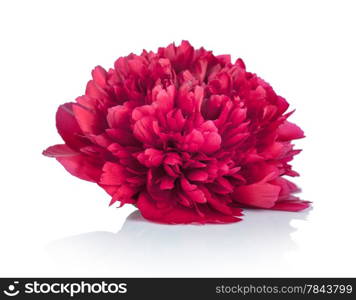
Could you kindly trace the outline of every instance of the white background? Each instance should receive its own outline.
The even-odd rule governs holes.
[[[0,8],[0,152],[0,276],[356,276],[355,243],[356,214],[355,179],[356,46],[355,42],[356,12],[355,1],[135,1],[62,1],[1,1]],[[305,150],[294,161],[295,169],[303,175],[295,181],[303,188],[302,198],[313,202],[313,209],[300,213],[262,211],[247,211],[244,221],[233,225],[185,226],[163,226],[144,221],[137,212],[127,218],[135,210],[129,206],[119,209],[108,207],[109,196],[94,184],[72,177],[55,160],[41,156],[42,149],[62,141],[56,131],[54,119],[57,106],[82,94],[93,67],[99,64],[109,69],[117,58],[131,52],[140,53],[143,48],[154,50],[173,41],[178,43],[186,38],[196,47],[203,46],[217,54],[228,54],[243,58],[249,71],[255,72],[267,81],[298,110],[291,119],[304,128],[307,138],[297,143]]]

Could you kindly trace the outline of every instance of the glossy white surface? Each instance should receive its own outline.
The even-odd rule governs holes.
[[[353,37],[356,26],[354,1],[204,1],[181,1],[168,5],[163,1],[2,1],[0,5],[1,50],[0,61],[1,102],[0,117],[1,140],[0,155],[0,276],[356,276],[355,243],[356,218],[355,175],[355,95],[356,45]],[[55,160],[43,157],[40,152],[48,146],[61,141],[55,130],[54,117],[57,106],[82,94],[91,69],[98,64],[109,68],[117,57],[132,52],[140,52],[142,48],[152,49],[188,38],[195,47],[203,45],[217,53],[233,53],[233,58],[242,57],[248,68],[266,80],[297,109],[291,120],[304,128],[307,138],[297,143],[305,150],[294,161],[295,169],[303,175],[296,180],[303,190],[301,198],[313,201],[313,209],[299,213],[248,210],[242,222],[230,225],[186,226],[168,226],[146,222],[132,207],[108,208],[109,197],[96,185],[71,177]]]

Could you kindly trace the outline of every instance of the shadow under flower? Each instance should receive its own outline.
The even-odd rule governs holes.
[[[245,216],[242,222],[232,224],[216,225],[165,225],[147,222],[137,210],[129,215],[121,229],[118,233],[104,232],[91,232],[69,237],[55,241],[48,245],[46,250],[54,261],[64,267],[70,273],[94,276],[197,276],[277,276],[289,268],[285,258],[285,254],[297,248],[291,237],[291,233],[296,230],[290,225],[292,219],[305,220],[311,209],[299,213],[257,210],[245,210]]]

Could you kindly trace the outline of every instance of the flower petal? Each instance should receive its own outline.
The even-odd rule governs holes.
[[[213,211],[206,206],[200,208],[203,214],[204,215],[199,214],[192,209],[183,206],[179,204],[172,205],[164,208],[158,209],[154,200],[146,193],[144,192],[140,194],[138,200],[137,205],[143,217],[149,220],[160,223],[169,224],[184,224],[197,223],[201,224],[210,223],[231,223],[240,221],[241,219],[237,218],[237,217],[224,215]]]
[[[98,182],[101,174],[101,164],[87,156],[80,154],[70,156],[61,156],[55,157],[64,167],[68,172],[77,177],[81,179],[94,182]]]
[[[43,155],[50,157],[66,157],[76,155],[79,153],[76,151],[75,151],[66,145],[64,144],[58,144],[60,145],[55,145],[47,148],[47,149],[43,151]]]
[[[295,139],[299,139],[304,137],[304,132],[295,124],[288,121],[286,121],[281,125],[279,126],[278,131],[278,139],[281,141],[289,141]]]
[[[305,201],[298,199],[294,199],[292,200],[285,200],[276,202],[274,206],[269,209],[276,210],[289,211],[293,212],[297,212],[305,209],[311,206],[309,201]]]
[[[116,163],[108,162],[106,162],[103,167],[102,170],[103,171],[100,180],[100,184],[107,185],[120,185],[126,182],[126,178],[128,174],[124,167]]]
[[[273,207],[278,198],[279,193],[281,188],[278,186],[268,183],[262,182],[257,183],[243,186],[237,187],[234,191],[232,195],[233,199],[238,202],[247,205],[255,207],[264,208],[269,208]]]
[[[78,149],[88,144],[88,141],[83,137],[84,135],[77,122],[76,118],[74,117],[73,106],[74,103],[66,103],[58,107],[56,115],[56,125],[58,132],[66,143],[73,149]]]

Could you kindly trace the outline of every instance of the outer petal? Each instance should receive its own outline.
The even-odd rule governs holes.
[[[59,133],[68,146],[74,149],[78,149],[88,144],[87,140],[83,137],[84,135],[77,122],[74,116],[73,107],[74,103],[66,103],[58,107],[56,115],[56,126]]]
[[[57,156],[56,158],[64,167],[68,172],[77,177],[81,179],[90,181],[94,182],[98,182],[101,174],[101,165],[95,161],[94,161],[89,157],[82,154],[79,154],[71,156]]]
[[[195,211],[193,209],[184,207],[182,205],[176,204],[172,206],[159,209],[156,207],[155,203],[146,192],[140,194],[137,205],[143,217],[149,220],[156,222],[168,224],[181,224],[198,223],[202,224],[209,223],[231,223],[240,221],[242,219],[232,216],[226,215],[213,211],[206,206],[199,207],[201,213],[199,214]]]
[[[311,206],[309,201],[304,201],[297,198],[296,199],[292,198],[292,200],[285,200],[276,202],[276,204],[271,208],[269,209],[276,210],[288,211],[297,212],[305,209]]]
[[[281,141],[287,141],[295,139],[303,138],[304,136],[304,132],[295,124],[288,121],[286,121],[281,125],[279,126],[278,131],[278,139]]]
[[[105,185],[120,185],[126,182],[127,175],[128,173],[123,166],[120,165],[115,163],[107,162],[103,166],[102,170],[103,172],[100,179],[100,184]]]
[[[242,186],[236,188],[232,195],[234,200],[240,203],[251,206],[255,207],[264,208],[269,208],[273,207],[278,198],[279,193],[281,188],[278,186],[268,183],[263,182]]]
[[[92,99],[87,96],[81,96],[76,99],[77,103],[73,105],[73,111],[76,119],[81,129],[84,133],[97,134],[102,132],[105,125],[106,120],[102,117],[101,112],[97,109],[96,104],[96,100]]]
[[[75,151],[64,144],[58,144],[60,145],[56,145],[48,147],[46,150],[44,150],[42,154],[49,157],[65,157],[77,155],[78,153],[79,152]]]

